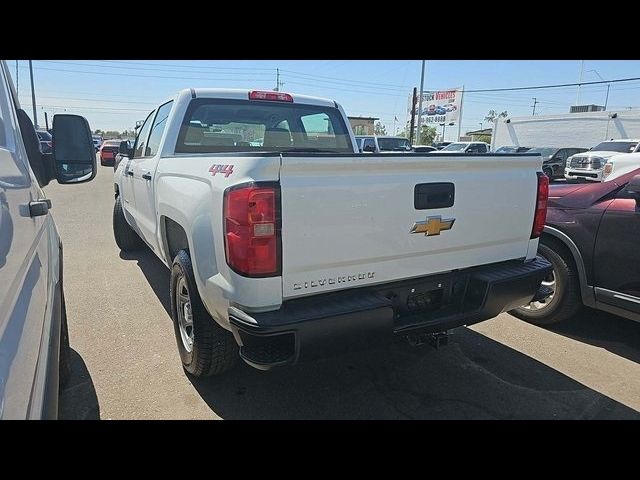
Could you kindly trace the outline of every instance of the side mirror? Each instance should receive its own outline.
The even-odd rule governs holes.
[[[640,202],[640,173],[639,175],[635,175],[628,184],[626,189],[628,193],[635,197],[637,202]]]
[[[129,145],[129,141],[121,141],[119,147],[119,152],[122,156],[131,157],[132,155],[132,150]]]
[[[53,120],[53,156],[55,177],[60,184],[75,183],[80,183],[92,180],[96,174],[96,156],[91,131],[87,120],[81,116],[69,114],[55,114]]]

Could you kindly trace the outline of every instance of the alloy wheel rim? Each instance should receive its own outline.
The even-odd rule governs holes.
[[[191,353],[193,349],[194,332],[193,323],[193,316],[189,292],[184,277],[181,275],[176,283],[175,293],[178,324],[181,340],[186,351]]]
[[[549,308],[554,302],[555,297],[557,289],[557,283],[556,279],[555,270],[554,270],[542,281],[541,285],[548,288],[552,290],[552,293],[546,297],[538,301],[532,302],[522,308],[531,311],[540,311]]]

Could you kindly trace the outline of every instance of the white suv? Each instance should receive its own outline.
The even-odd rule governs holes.
[[[439,154],[447,154],[458,153],[473,154],[490,153],[490,145],[484,142],[455,142],[448,145],[441,150],[434,153]]]
[[[569,181],[582,181],[601,182],[608,178],[612,173],[614,168],[613,163],[613,159],[621,154],[626,154],[638,152],[640,147],[640,140],[636,139],[620,139],[602,142],[588,151],[576,154],[567,159],[564,176]]]

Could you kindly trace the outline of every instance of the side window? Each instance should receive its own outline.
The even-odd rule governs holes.
[[[173,101],[170,101],[159,108],[155,117],[145,152],[144,156],[153,156],[157,154],[161,138],[167,123],[167,119],[172,107]]]
[[[472,144],[468,146],[466,150],[466,153],[479,153],[479,146],[476,144]]]
[[[478,147],[478,153],[487,153],[487,146],[484,144],[479,144]]]
[[[567,149],[562,149],[558,151],[555,156],[558,160],[562,161],[566,161],[567,157],[568,157],[567,152],[568,154]]]
[[[153,112],[151,112],[145,121],[139,132],[135,142],[134,153],[133,158],[145,156],[143,154],[145,147],[147,143],[147,139],[153,118]]]
[[[362,149],[362,140],[361,138],[357,138],[356,141],[357,145],[359,149]]]
[[[374,140],[370,138],[365,138],[367,139],[364,139],[362,147],[364,152],[365,151],[375,151],[375,145]]]

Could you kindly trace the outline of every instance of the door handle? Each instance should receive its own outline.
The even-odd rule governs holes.
[[[126,173],[127,175],[132,176],[134,175],[133,171],[131,170],[127,170]]]
[[[152,178],[151,174],[149,173],[145,173],[147,174],[142,174],[142,178],[146,180],[151,180]]]
[[[44,200],[33,201],[29,203],[29,208],[30,216],[33,217],[45,215],[47,214],[52,205],[51,200],[47,199],[42,199]]]

